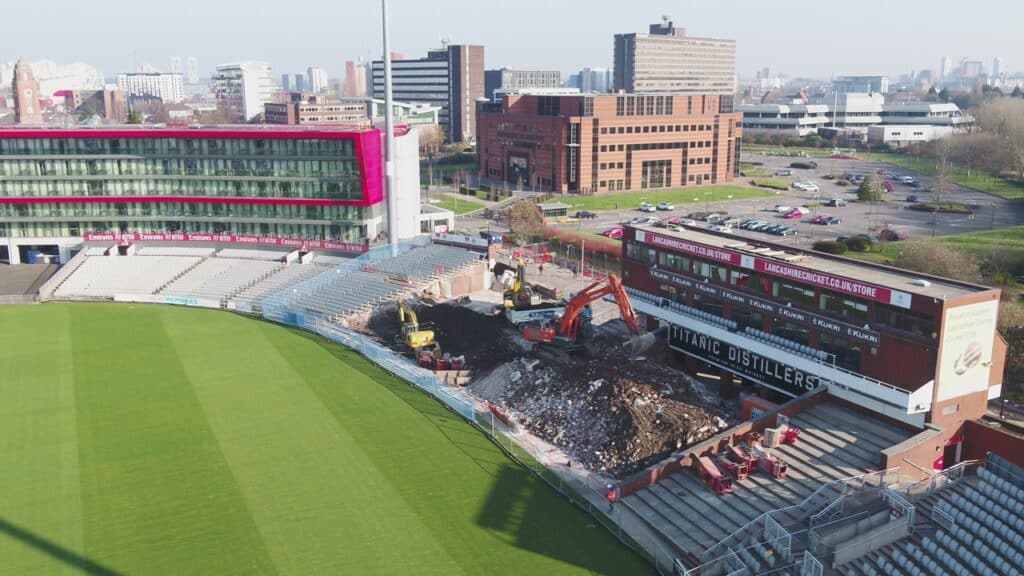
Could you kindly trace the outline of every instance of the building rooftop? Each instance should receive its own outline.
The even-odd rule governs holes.
[[[682,239],[717,248],[776,262],[786,267],[833,275],[906,293],[945,300],[957,297],[992,290],[987,287],[926,275],[891,267],[768,242],[689,228],[685,228],[679,232],[650,225],[632,225],[629,227],[667,237]]]
[[[153,133],[170,137],[216,137],[242,133],[249,135],[264,133],[278,136],[317,133],[347,134],[368,132],[374,129],[348,125],[309,125],[276,125],[268,124],[250,125],[246,124],[230,125],[202,125],[194,124],[186,126],[178,125],[148,124],[139,125],[131,124],[116,125],[60,127],[50,126],[37,126],[27,127],[17,126],[0,128],[0,137],[27,137],[45,135],[76,137],[120,137],[136,135],[148,135]]]

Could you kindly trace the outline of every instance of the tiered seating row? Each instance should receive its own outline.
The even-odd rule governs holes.
[[[281,263],[256,260],[246,260],[223,258],[211,258],[205,260],[195,268],[168,285],[158,293],[164,295],[215,299],[219,300],[228,297],[232,294],[249,286],[281,267]]]
[[[75,272],[64,281],[54,294],[55,299],[94,298],[111,298],[116,294],[153,294],[156,290],[200,261],[199,257],[169,256],[156,258],[136,257],[101,256],[87,258]]]
[[[215,250],[213,247],[182,246],[166,245],[152,246],[138,246],[136,255],[145,256],[183,256],[208,257],[214,254]]]
[[[217,252],[217,256],[223,258],[227,258],[274,261],[282,261],[288,252],[278,250],[264,249],[249,249],[225,248]]]

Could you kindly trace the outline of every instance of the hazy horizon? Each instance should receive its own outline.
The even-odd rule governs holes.
[[[943,55],[981,60],[988,71],[994,57],[1002,57],[1004,71],[1023,71],[1024,64],[1012,58],[1024,9],[1024,3],[981,2],[1000,18],[965,32],[961,19],[951,19],[953,2],[798,2],[787,0],[767,3],[733,0],[692,5],[644,0],[627,3],[605,1],[556,3],[524,0],[515,5],[516,11],[497,15],[491,5],[465,0],[446,0],[430,3],[407,0],[390,0],[392,50],[414,59],[439,46],[443,35],[458,43],[483,44],[487,69],[505,66],[555,69],[567,74],[586,66],[611,67],[613,34],[645,31],[665,13],[689,35],[731,38],[737,40],[737,73],[747,78],[764,66],[791,76],[826,78],[833,75],[882,74],[893,76],[913,70],[937,69]],[[7,23],[0,61],[52,59],[62,63],[85,62],[101,70],[107,78],[146,63],[168,72],[170,57],[198,56],[201,76],[208,76],[217,64],[241,60],[269,61],[276,75],[299,72],[317,64],[333,78],[343,75],[345,60],[380,57],[380,1],[370,0],[334,3],[312,0],[295,5],[255,1],[246,3],[243,15],[234,4],[202,3],[192,0],[160,5],[110,2],[99,7],[59,0],[48,3],[15,3],[5,8]],[[844,19],[842,28],[830,23],[835,17]]]

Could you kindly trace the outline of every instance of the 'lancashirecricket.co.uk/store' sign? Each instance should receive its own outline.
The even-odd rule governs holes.
[[[657,268],[651,268],[650,273],[651,277],[697,293],[705,294],[718,299],[766,313],[773,316],[820,329],[837,335],[849,337],[876,347],[880,342],[880,334],[874,331],[828,318],[820,315],[781,305],[709,283],[693,279]]]
[[[636,235],[637,241],[682,252],[691,255],[765,273],[775,277],[784,278],[850,295],[909,309],[911,305],[912,295],[907,293],[807,269],[772,260],[695,243],[679,238],[671,237],[642,230],[637,230]]]

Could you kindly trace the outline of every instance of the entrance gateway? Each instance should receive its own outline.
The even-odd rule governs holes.
[[[813,374],[743,348],[682,326],[670,325],[668,345],[673,349],[705,362],[734,373],[791,397],[798,396],[820,387],[825,384],[818,375]]]

